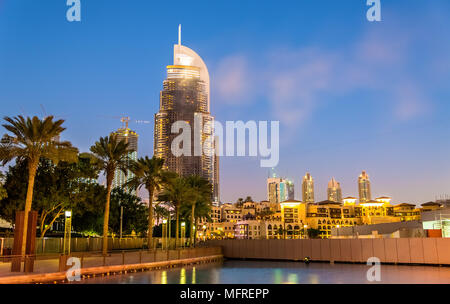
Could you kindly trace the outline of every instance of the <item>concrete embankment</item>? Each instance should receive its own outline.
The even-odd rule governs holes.
[[[209,241],[209,246],[222,246],[224,258],[245,259],[276,260],[302,260],[307,256],[311,261],[334,262],[366,263],[369,258],[374,257],[378,258],[381,263],[427,265],[450,265],[450,238],[393,238],[389,239],[305,239],[283,240],[272,239],[266,240],[215,240]]]

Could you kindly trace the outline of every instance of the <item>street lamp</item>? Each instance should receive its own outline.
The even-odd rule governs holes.
[[[66,247],[67,249],[67,255],[71,254],[70,253],[71,232],[71,222],[72,214],[71,210],[66,210],[65,213],[65,230],[64,235],[63,250],[63,254],[66,254]]]
[[[207,229],[206,225],[202,225],[204,226],[202,227],[204,231],[203,230],[204,237],[204,241],[206,241],[206,227]]]
[[[120,209],[120,229],[119,238],[122,239],[123,227],[123,207],[121,204]]]
[[[167,219],[163,219],[162,232],[162,246],[163,248],[161,249],[167,248]]]
[[[304,229],[304,238],[307,238],[307,229],[308,225],[305,224],[303,227]]]
[[[183,244],[182,242],[182,246],[184,249],[185,241],[185,228],[186,224],[185,222],[181,222],[181,236],[182,240]]]

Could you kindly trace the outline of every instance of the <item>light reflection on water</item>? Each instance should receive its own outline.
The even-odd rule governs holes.
[[[94,278],[80,281],[79,283],[94,284],[176,284],[235,284],[250,283],[259,284],[263,283],[274,284],[303,284],[346,283],[351,284],[374,283],[367,281],[366,274],[370,266],[359,264],[343,264],[315,263],[305,264],[301,262],[244,261],[233,260],[217,263],[205,264],[188,267],[143,272],[105,277]],[[450,267],[387,265],[381,265],[381,283],[391,284],[396,283],[410,284],[421,283],[450,283]]]

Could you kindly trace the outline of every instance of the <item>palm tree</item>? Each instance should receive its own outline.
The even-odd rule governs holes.
[[[236,206],[240,208],[240,206],[241,208],[244,202],[243,198],[238,198],[237,203],[236,201]]]
[[[191,202],[190,206],[191,210],[190,245],[194,244],[195,222],[195,210],[197,206],[204,205],[211,206],[211,200],[212,186],[209,181],[197,175],[187,177],[187,182],[192,190],[195,197]]]
[[[37,116],[25,118],[21,115],[12,118],[8,117],[3,117],[7,123],[2,126],[8,131],[12,133],[12,136],[7,134],[4,135],[0,144],[0,160],[3,166],[10,161],[14,159],[27,161],[28,173],[28,180],[27,193],[25,203],[21,255],[25,255],[26,247],[28,216],[31,209],[35,178],[39,163],[41,157],[49,159],[55,163],[64,160],[70,162],[76,162],[78,150],[72,146],[70,142],[61,142],[55,139],[66,129],[62,126],[64,120],[53,121],[53,116],[49,116],[41,120]]]
[[[104,255],[107,255],[109,214],[110,208],[110,199],[113,181],[116,169],[119,169],[127,175],[127,170],[130,166],[130,160],[128,156],[128,143],[124,140],[118,140],[117,135],[112,134],[108,137],[101,137],[94,145],[89,148],[92,153],[93,163],[99,170],[104,172],[106,176],[106,181],[107,191],[104,215],[103,232],[103,241],[102,250]]]
[[[176,247],[178,247],[179,239],[179,227],[180,209],[183,204],[190,204],[193,199],[195,199],[195,195],[187,182],[186,178],[180,177],[176,177],[171,179],[169,183],[164,187],[163,191],[159,195],[157,200],[162,201],[172,204],[175,209],[176,221]]]
[[[163,185],[172,177],[173,173],[164,170],[163,166],[164,162],[163,158],[158,158],[154,156],[149,159],[147,155],[145,158],[140,158],[130,166],[130,170],[134,173],[134,177],[125,185],[127,185],[135,189],[140,189],[141,187],[145,187],[149,194],[149,205],[148,228],[148,249],[152,249],[153,225],[153,215],[154,211],[153,204],[153,200],[155,193],[160,191]]]
[[[169,213],[169,210],[165,207],[160,204],[159,204],[155,206],[154,211],[154,212],[156,216],[156,222],[159,223],[160,219],[163,218],[168,217]]]
[[[8,195],[6,189],[4,188],[5,178],[3,173],[1,171],[0,173],[0,202],[3,199],[8,197]]]

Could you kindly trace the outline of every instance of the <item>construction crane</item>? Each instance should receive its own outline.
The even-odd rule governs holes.
[[[139,124],[150,124],[150,121],[144,120],[133,120],[128,116],[106,116],[102,115],[99,117],[110,119],[120,119],[120,120],[122,123],[124,128],[127,129],[130,122],[131,122]]]

